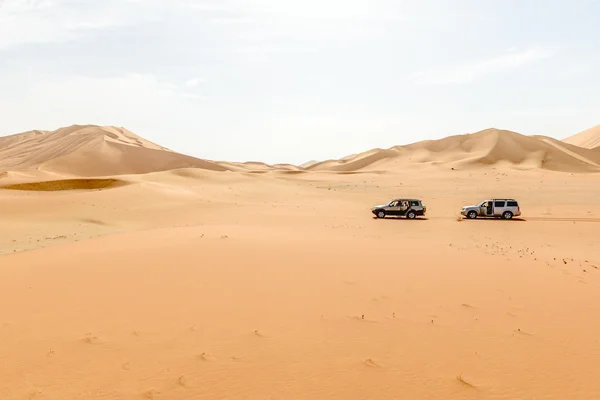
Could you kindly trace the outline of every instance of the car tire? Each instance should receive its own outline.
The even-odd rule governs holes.
[[[385,211],[382,210],[378,210],[376,214],[377,218],[381,218],[379,219],[385,218]]]
[[[508,220],[512,219],[513,215],[513,213],[509,211],[505,211],[502,215],[502,218]]]
[[[406,214],[406,218],[409,219],[415,219],[416,217],[416,212],[411,210],[412,211],[410,211]]]
[[[478,218],[477,217],[477,212],[475,211],[469,211],[467,214],[467,218],[472,219]]]

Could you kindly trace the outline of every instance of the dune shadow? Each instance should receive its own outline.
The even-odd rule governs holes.
[[[392,216],[386,215],[385,218],[379,218],[375,216],[372,217],[373,219],[378,220],[387,220],[391,221],[396,220],[415,221],[424,221],[428,220],[428,218],[419,216],[413,219],[406,218],[405,216]]]
[[[70,179],[32,182],[6,185],[1,187],[1,188],[9,190],[32,191],[53,191],[76,190],[97,190],[113,188],[128,185],[129,183],[118,179],[102,178],[104,179],[97,178],[99,179]]]

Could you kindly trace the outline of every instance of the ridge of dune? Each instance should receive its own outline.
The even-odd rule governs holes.
[[[232,171],[243,172],[264,173],[274,171],[282,171],[286,172],[290,171],[297,172],[301,172],[306,169],[301,166],[297,166],[292,164],[284,163],[273,164],[269,164],[262,162],[255,161],[239,162],[223,161],[219,161],[218,164]]]
[[[360,156],[375,151],[382,149],[373,149],[366,152],[350,154],[338,159],[330,159],[321,161],[315,160],[311,160],[299,165],[300,168],[307,169],[313,169],[317,170],[326,169],[326,166],[337,163],[344,163],[352,160]]]
[[[561,141],[550,137],[538,136],[539,139],[576,158],[586,163],[600,168],[600,152],[596,149],[592,149],[584,148]]]
[[[570,136],[562,140],[565,143],[588,149],[596,149],[600,148],[600,124],[590,128],[576,134]]]
[[[438,163],[455,163],[459,165],[483,166],[487,165],[504,164],[528,168],[535,168],[559,171],[580,172],[598,171],[598,167],[579,154],[579,150],[574,148],[567,151],[559,146],[551,144],[552,139],[544,136],[526,136],[512,131],[490,128],[476,133],[452,136],[436,141],[429,141],[412,144],[403,148],[410,150],[427,150],[430,154],[435,153],[435,157],[430,157]]]
[[[225,172],[228,168],[215,162],[200,159],[178,153],[143,138],[124,128],[92,125],[73,125],[53,131],[30,131],[0,138],[0,171],[11,171],[34,170],[78,176],[101,176],[145,173],[163,170],[193,167]]]
[[[308,161],[299,165],[299,167],[304,168],[308,168],[320,162],[316,160],[311,160],[309,161]]]
[[[413,164],[443,165],[447,166],[469,168],[500,165],[523,169],[542,169],[569,172],[600,172],[600,155],[594,151],[577,147],[543,136],[526,136],[515,132],[493,128],[489,128],[478,132],[451,136],[436,140],[427,140],[405,145],[395,146],[388,149],[374,149],[338,160],[328,160],[308,166],[307,170],[324,170],[349,172],[376,168],[380,170],[393,170]]]
[[[339,160],[329,160],[314,164],[306,169],[318,171],[329,170],[343,172],[352,172],[361,170],[383,160],[398,157],[401,153],[395,149],[382,149],[376,148],[353,156],[349,156]]]
[[[220,172],[229,171],[260,173],[275,171],[294,173],[305,171],[318,171],[344,173],[403,170],[409,167],[426,165],[467,168],[473,168],[497,165],[521,169],[541,169],[568,172],[600,172],[600,152],[594,146],[596,139],[600,145],[600,125],[561,141],[540,135],[526,136],[512,131],[490,128],[478,132],[455,135],[435,140],[427,140],[405,145],[394,146],[387,149],[377,148],[338,159],[332,159],[318,162],[313,160],[298,166],[290,164],[267,164],[259,161],[235,162],[204,160],[178,153],[143,138],[124,128],[92,125],[73,125],[52,131],[35,130],[0,138],[0,172],[35,171],[42,173],[75,177],[92,177],[149,173],[174,169],[197,168]]]

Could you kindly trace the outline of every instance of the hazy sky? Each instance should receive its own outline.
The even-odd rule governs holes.
[[[53,129],[74,124],[121,125],[148,139],[184,153],[207,159],[301,163],[313,159],[337,158],[376,147],[385,147],[495,127],[527,134],[541,134],[561,138],[600,123],[600,0],[591,0],[223,0],[0,0],[0,136],[33,129]]]

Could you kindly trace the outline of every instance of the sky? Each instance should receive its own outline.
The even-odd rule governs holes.
[[[182,153],[211,160],[282,162],[298,163],[342,157],[374,148],[384,148],[495,127],[529,135],[540,134],[561,139],[600,123],[600,0],[417,0],[0,0],[0,136],[36,129],[51,130],[75,124],[111,125],[124,127],[145,138]]]

